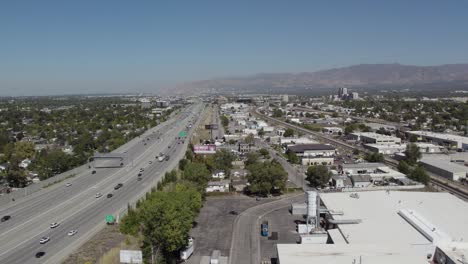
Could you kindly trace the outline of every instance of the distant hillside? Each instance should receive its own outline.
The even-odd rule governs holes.
[[[348,67],[338,68],[313,72],[307,72],[294,74],[290,73],[276,73],[270,74],[266,73],[243,77],[229,78],[222,78],[210,80],[195,81],[178,85],[173,91],[181,92],[185,93],[190,92],[197,93],[210,91],[225,92],[265,93],[266,92],[297,92],[311,90],[322,90],[344,86],[360,88],[371,87],[376,88],[397,86],[397,87],[429,85],[436,84],[443,87],[445,83],[454,84],[460,87],[468,89],[468,64],[454,64],[435,66],[415,66],[395,64],[362,64]]]

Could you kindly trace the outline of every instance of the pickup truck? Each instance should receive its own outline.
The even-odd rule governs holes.
[[[194,239],[191,237],[189,237],[188,242],[188,244],[186,248],[180,252],[180,259],[184,261],[185,261],[193,254],[194,250]]]

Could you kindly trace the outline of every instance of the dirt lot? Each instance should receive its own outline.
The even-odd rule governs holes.
[[[74,253],[67,258],[63,263],[64,264],[102,263],[101,259],[107,252],[118,253],[115,249],[120,247],[125,244],[126,236],[120,233],[118,229],[118,224],[113,226],[107,226],[102,230],[94,236],[87,242],[83,245]],[[134,239],[127,239],[127,242],[135,243]],[[128,247],[132,247],[132,245],[128,245]],[[106,258],[109,259],[109,256]]]

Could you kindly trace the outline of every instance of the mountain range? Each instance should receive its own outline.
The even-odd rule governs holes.
[[[361,64],[347,67],[337,68],[313,72],[291,73],[265,73],[242,77],[222,78],[189,82],[183,83],[171,88],[179,93],[197,93],[208,92],[231,93],[265,93],[269,92],[278,93],[291,93],[304,92],[318,90],[328,90],[339,87],[347,87],[360,89],[365,88],[370,88],[395,87],[404,88],[428,86],[434,87],[434,85],[441,88],[456,85],[457,89],[468,90],[468,64],[450,64],[434,66],[419,66],[395,64]]]

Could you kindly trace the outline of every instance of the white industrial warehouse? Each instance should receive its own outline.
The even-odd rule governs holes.
[[[444,263],[462,263],[457,262],[464,254],[468,255],[468,229],[466,225],[468,221],[468,203],[448,193],[430,192],[377,191],[353,193],[321,193],[320,197],[323,204],[328,210],[342,213],[330,215],[327,222],[338,223],[327,227],[335,229],[328,229],[329,240],[334,244],[277,244],[279,264],[301,264],[316,263],[320,264],[379,263],[394,263],[405,264],[426,263],[430,260],[452,259]],[[443,263],[434,261],[433,263]]]

